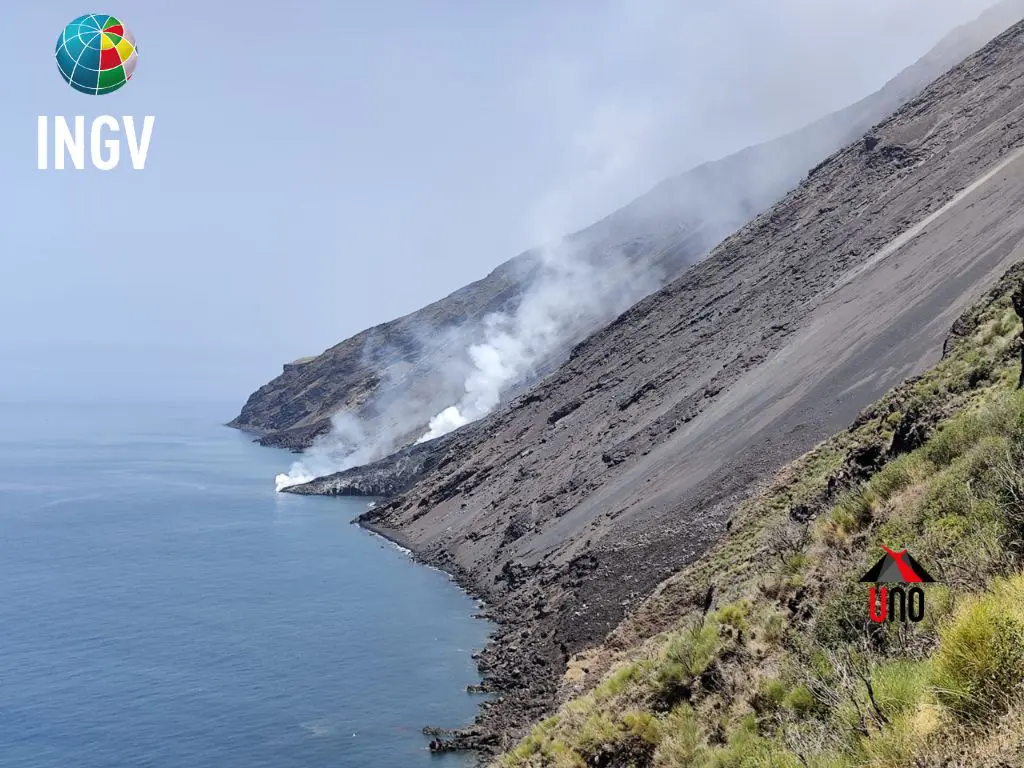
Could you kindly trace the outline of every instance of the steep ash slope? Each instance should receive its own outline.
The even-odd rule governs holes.
[[[613,318],[615,313],[660,286],[707,253],[709,249],[795,186],[812,166],[886,116],[940,74],[1024,15],[1024,0],[1006,0],[977,21],[954,32],[924,58],[870,97],[792,134],[702,166],[661,183],[649,193],[571,238],[585,261],[621,269],[634,281],[609,303],[608,311],[588,318],[562,346],[554,350],[536,373],[544,374],[563,361],[571,345]],[[498,267],[492,274],[421,310],[355,335],[315,357],[286,365],[281,375],[253,394],[231,426],[258,433],[265,444],[301,450],[330,428],[330,416],[342,410],[360,417],[367,433],[394,435],[382,443],[397,446],[421,434],[428,418],[460,398],[467,364],[466,345],[481,340],[481,320],[491,312],[513,312],[539,271],[538,254],[530,251]]]
[[[492,681],[512,693],[486,713],[487,726],[506,733],[547,708],[567,656],[600,640],[632,604],[718,539],[726,525],[726,512],[757,480],[853,420],[858,411],[901,380],[938,359],[946,331],[957,314],[1018,257],[1024,232],[1024,118],[1024,24],[1019,24],[943,77],[862,139],[829,158],[784,200],[714,250],[710,257],[576,348],[568,362],[527,395],[442,444],[429,473],[405,494],[374,510],[365,520],[448,570],[492,602],[506,629],[484,661]]]
[[[938,366],[902,383],[860,413],[854,423],[782,469],[733,512],[731,530],[705,556],[661,584],[600,646],[571,661],[563,681],[564,705],[496,764],[504,768],[743,766],[861,768],[885,766],[1003,768],[1024,764],[1024,658],[1018,638],[1024,629],[1024,574],[1021,570],[1021,483],[1024,478],[1024,392],[1019,387],[1021,317],[1024,313],[1024,262],[1017,262],[983,299],[956,320]],[[898,599],[887,612],[897,620],[883,625],[868,618],[869,586],[859,581],[888,549],[905,546],[937,581],[917,590],[918,621],[900,622]]]

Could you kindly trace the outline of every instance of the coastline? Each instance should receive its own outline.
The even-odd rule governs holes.
[[[369,521],[364,520],[365,515],[371,510],[368,510],[352,520],[351,523],[357,525],[367,531],[389,542],[404,551],[408,553],[419,562],[412,544],[408,539],[399,532],[389,528],[375,524]]]
[[[540,681],[531,675],[524,676],[521,671],[533,669],[511,639],[519,636],[526,622],[516,620],[515,611],[481,590],[470,574],[443,557],[434,556],[419,549],[411,539],[400,532],[367,519],[373,508],[351,521],[368,532],[384,539],[407,553],[417,564],[443,572],[462,590],[477,602],[482,610],[472,618],[490,622],[495,627],[485,646],[472,654],[483,684],[466,689],[469,694],[493,694],[494,698],[481,701],[473,724],[459,729],[423,723],[424,733],[435,734],[429,750],[439,753],[456,751],[477,753],[482,765],[511,744],[509,736],[532,723],[537,715],[538,705],[547,708],[553,701],[547,697],[537,698],[535,686]]]

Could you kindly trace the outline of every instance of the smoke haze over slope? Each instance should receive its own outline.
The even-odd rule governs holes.
[[[452,395],[438,410],[426,411],[427,403],[402,403],[404,423],[389,419],[394,429],[354,429],[346,416],[330,436],[319,438],[310,455],[292,467],[290,483],[375,459],[418,434],[420,440],[434,438],[492,411],[512,385],[538,373],[538,367],[674,275],[627,259],[619,247],[606,251],[596,264],[591,251],[559,237],[610,204],[660,168],[662,174],[706,141],[688,142],[684,128],[705,123],[722,127],[718,147],[770,135],[835,107],[837,67],[865,73],[864,62],[890,59],[895,40],[912,50],[922,38],[988,4],[907,2],[865,4],[855,10],[794,1],[769,5],[739,4],[748,12],[737,20],[710,12],[697,15],[700,25],[681,28],[676,4],[656,2],[606,6],[607,57],[587,62],[550,56],[523,85],[547,103],[566,146],[558,180],[540,197],[527,217],[531,240],[548,244],[535,251],[535,265],[523,297],[505,310],[488,314],[457,334],[447,332],[443,352],[450,360],[442,389]],[[602,99],[581,104],[607,66],[624,68],[654,85],[636,92],[611,87]],[[723,209],[716,197],[707,194],[701,214],[704,220],[728,222],[715,241],[760,211]],[[860,34],[867,40],[854,58],[848,49],[851,36]],[[372,431],[369,450],[365,441],[353,447],[352,435]],[[790,164],[784,154],[773,158],[773,175]],[[671,224],[672,211],[657,221],[656,229]],[[758,64],[757,51],[775,51]]]
[[[303,45],[293,51],[295,71],[250,43],[265,33],[265,20],[278,6],[255,0],[241,16],[234,5],[181,0],[174,4],[132,3],[131,24],[154,53],[174,47],[181,19],[201,16],[217,37],[221,67],[159,55],[146,59],[145,84],[119,93],[127,113],[161,115],[146,174],[39,174],[32,141],[21,118],[0,124],[0,137],[12,150],[1,154],[4,257],[0,267],[0,345],[9,375],[4,388],[16,397],[36,394],[35,381],[65,395],[78,395],[79,364],[64,350],[100,341],[118,363],[108,371],[97,364],[96,390],[122,387],[127,366],[141,396],[148,388],[179,391],[165,384],[186,368],[217,387],[217,397],[238,401],[280,370],[278,363],[319,351],[367,327],[404,314],[456,288],[538,241],[529,209],[587,163],[575,142],[589,132],[635,136],[637,149],[654,140],[648,158],[635,161],[620,183],[577,203],[566,233],[619,206],[666,175],[781,131],[877,88],[889,74],[917,57],[953,23],[973,16],[979,4],[970,1],[925,3],[887,2],[806,4],[812,20],[836,12],[850,31],[827,55],[848,64],[870,38],[869,58],[811,97],[800,115],[760,121],[754,99],[734,87],[741,75],[765,93],[771,83],[747,59],[767,60],[792,46],[788,34],[762,34],[758,42],[725,34],[730,19],[774,12],[768,2],[651,4],[642,0],[493,3],[405,0],[377,3],[302,0]],[[48,115],[69,96],[66,85],[39,56],[39,43],[82,8],[62,3],[5,3],[5,26],[21,31],[12,54],[28,64],[4,94],[9,115]],[[117,199],[125,238],[145,249],[145,258],[94,239],[68,251],[66,234],[86,230],[103,216],[110,199]],[[715,70],[702,41],[718,36],[718,56],[732,68],[718,94],[691,86]],[[173,356],[130,367],[136,349],[173,348]],[[648,135],[669,101],[685,120]],[[659,25],[690,41],[680,48]],[[90,184],[103,182],[104,195],[89,195]],[[53,210],[62,210],[61,226],[53,226]],[[806,62],[825,46],[801,53]]]

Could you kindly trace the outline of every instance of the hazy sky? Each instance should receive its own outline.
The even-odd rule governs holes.
[[[975,17],[990,0],[523,0],[517,2],[297,0],[291,3],[116,0],[109,8],[49,0],[4,4],[0,16],[10,52],[0,136],[0,345],[3,357],[0,397],[85,393],[119,379],[112,393],[204,394],[242,399],[288,359],[318,351],[361,329],[437,299],[547,236],[585,226],[673,173],[794,128],[864,96],[921,55],[954,25]],[[38,172],[34,135],[37,115],[155,115],[157,120],[146,170]],[[120,16],[136,35],[142,57],[133,82],[103,98],[80,95],[63,83],[52,57],[56,39],[68,20],[94,10]]]

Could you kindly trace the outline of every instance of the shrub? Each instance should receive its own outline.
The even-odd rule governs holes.
[[[692,684],[695,678],[707,670],[716,657],[720,644],[717,622],[711,621],[674,634],[665,645],[655,666],[654,678],[658,694],[668,703],[672,703],[685,694],[683,689]]]
[[[963,719],[976,720],[997,714],[1005,709],[1014,688],[1024,680],[1024,575],[1019,574],[1009,579],[994,582],[987,593],[967,600],[940,630],[940,644],[935,654],[932,679],[938,700]]]
[[[862,765],[875,766],[917,766],[916,755],[927,739],[939,727],[939,717],[930,697],[930,666],[928,662],[899,660],[875,665],[872,669],[871,678],[875,702],[885,721],[875,721],[869,733],[858,740],[856,747]],[[867,709],[870,704],[865,690],[862,695],[861,708]]]
[[[888,500],[894,497],[904,490],[925,480],[934,473],[935,468],[921,452],[914,452],[899,457],[888,464],[877,474],[871,480],[870,487],[883,500]]]
[[[777,678],[768,678],[761,681],[751,700],[751,704],[755,711],[762,715],[770,714],[781,708],[788,692],[787,685],[781,680]]]
[[[657,746],[662,738],[662,723],[650,713],[642,711],[627,712],[623,717],[623,723],[630,734],[652,746]]]
[[[859,529],[870,523],[882,501],[869,485],[862,485],[857,488],[843,495],[836,503],[836,509],[845,511],[856,527],[855,529]]]
[[[687,705],[680,705],[674,709],[666,719],[662,727],[662,739],[653,757],[653,768],[678,768],[694,765],[703,751],[703,739],[701,730],[693,710]]]
[[[599,700],[606,700],[621,695],[641,680],[646,672],[648,666],[646,662],[632,662],[620,667],[594,690],[594,697]]]
[[[830,513],[820,518],[817,524],[817,531],[820,539],[828,546],[845,546],[853,534],[859,532],[871,522],[882,502],[881,497],[867,485],[863,485],[856,489],[842,494],[836,502]]]
[[[849,541],[851,534],[857,531],[858,525],[854,516],[846,508],[836,507],[828,515],[821,518],[817,524],[817,531],[822,542],[829,547],[838,546],[845,546]]]
[[[938,719],[933,708],[924,708],[904,717],[897,718],[858,742],[859,765],[881,768],[915,768],[922,763],[916,761],[916,755],[931,733],[938,728]]]
[[[884,715],[891,720],[907,715],[917,709],[922,703],[929,688],[930,680],[930,666],[925,662],[899,660],[876,666],[872,673],[872,679],[876,702]]]
[[[985,383],[990,382],[994,377],[997,369],[995,361],[988,357],[980,356],[972,360],[968,361],[968,367],[966,377],[966,383],[969,388],[973,388]]]
[[[927,609],[920,625],[921,631],[933,637],[937,637],[939,628],[948,620],[955,607],[954,591],[950,589],[948,585],[936,583],[929,586],[927,593]]]
[[[1001,520],[1005,526],[1006,544],[1014,551],[1024,550],[1024,449],[1019,445],[1015,444],[1008,447],[994,469],[998,484],[997,495]]]
[[[562,740],[555,735],[561,721],[557,715],[543,721],[514,749],[502,758],[500,764],[504,768],[533,768],[541,766],[548,768],[586,768],[586,762]]]
[[[783,702],[784,706],[793,711],[798,717],[805,717],[811,714],[818,709],[818,703],[809,688],[804,685],[799,685],[788,692]]]
[[[705,768],[799,768],[803,765],[798,758],[779,744],[764,738],[758,734],[756,720],[751,716],[747,716],[731,731],[728,743],[724,746],[709,750],[705,759],[697,764]],[[679,765],[689,765],[693,763]]]
[[[748,600],[742,600],[722,607],[716,612],[715,617],[718,622],[725,626],[729,626],[737,630],[746,630],[748,625],[746,620],[752,606]]]
[[[1000,476],[999,472],[1011,447],[1011,442],[1007,437],[997,434],[992,434],[981,439],[970,451],[966,457],[966,473],[976,494],[985,498],[997,496],[999,487]]]
[[[932,575],[948,583],[971,589],[990,578],[1006,560],[1000,544],[1005,539],[1003,525],[988,518],[996,511],[994,505],[988,501],[976,503],[972,513],[976,519],[962,516],[949,516],[930,521],[923,527],[923,534],[915,544],[916,556],[931,564]]]
[[[624,734],[622,730],[605,715],[593,713],[583,724],[577,736],[574,746],[577,752],[586,758],[599,754],[611,748],[621,740]]]
[[[859,588],[859,583],[852,580],[839,585],[827,595],[818,610],[814,628],[814,638],[817,644],[823,647],[832,647],[858,641],[864,636],[865,628],[868,621],[866,613],[867,606],[864,590]]]
[[[796,575],[806,570],[812,561],[810,557],[804,553],[796,553],[786,558],[784,563],[786,572],[792,575]]]
[[[1013,309],[1007,309],[1000,317],[998,323],[998,331],[999,335],[1006,335],[1012,332],[1016,333],[1021,328],[1021,321]]]
[[[926,457],[939,468],[947,467],[958,458],[964,455],[985,433],[986,426],[976,413],[963,413],[945,423],[926,445],[924,449]]]
[[[925,516],[930,518],[953,517],[970,518],[973,514],[975,504],[977,500],[973,492],[965,465],[959,464],[939,474],[932,483],[925,497],[923,504]]]
[[[855,575],[860,576],[881,556],[882,552],[877,545],[894,546],[900,546],[904,543],[916,541],[920,535],[919,521],[917,519],[919,510],[910,510],[910,514],[894,516],[883,522],[873,531],[871,546],[865,547],[859,569]],[[915,551],[920,548],[916,543]]]
[[[788,626],[785,615],[775,612],[768,616],[764,623],[763,636],[764,640],[771,644],[780,644],[785,637]]]

